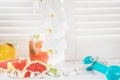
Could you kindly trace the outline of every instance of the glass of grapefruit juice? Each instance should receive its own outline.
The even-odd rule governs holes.
[[[48,62],[48,53],[44,51],[41,50],[43,42],[40,38],[39,35],[34,35],[29,41],[29,52],[30,60],[33,61],[38,60],[43,62],[46,63]]]

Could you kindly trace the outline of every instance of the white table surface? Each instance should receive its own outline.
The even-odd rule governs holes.
[[[81,70],[81,67],[84,65],[79,61],[68,61],[66,62],[62,62],[58,64],[55,66],[58,70],[62,70],[64,73],[65,74],[57,78],[50,77],[48,78],[39,79],[41,78],[31,78],[25,79],[11,78],[7,78],[4,74],[0,74],[0,80],[106,80],[105,76],[103,74],[93,71],[87,72],[89,71]],[[110,66],[112,64],[120,65],[120,59],[115,59],[113,60],[107,60],[107,62]]]

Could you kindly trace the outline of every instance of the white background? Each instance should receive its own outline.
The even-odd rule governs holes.
[[[120,58],[120,4],[119,6],[120,2],[119,0],[63,0],[67,18],[69,30],[66,36],[67,44],[68,48],[67,48],[65,56],[66,56],[66,60],[76,60],[88,55],[98,56],[108,58]],[[29,36],[21,35],[22,34],[30,34],[35,32],[38,30],[40,23],[40,15],[34,13],[33,8],[34,8],[31,0],[0,0],[0,42],[3,43],[8,42],[13,43],[16,45],[18,53],[17,55],[23,57],[28,55],[28,42]]]

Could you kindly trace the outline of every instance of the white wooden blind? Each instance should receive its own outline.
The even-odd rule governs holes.
[[[68,34],[67,33],[68,48],[67,52],[66,57],[67,60],[76,59],[80,59],[80,57],[83,57],[89,55],[98,56],[108,58],[120,58],[120,0],[65,0],[65,5],[68,21],[68,23],[71,28]]]
[[[64,0],[65,2],[65,8],[67,16],[68,24],[70,28],[70,30],[67,35],[66,37],[68,46],[68,49],[66,53],[67,58],[65,59],[78,59],[81,57],[88,55],[100,56],[107,57],[112,57],[112,58],[116,57],[120,57],[120,4],[119,6],[120,2],[119,0]],[[40,14],[35,12],[34,1],[36,0],[0,0],[0,43],[10,42],[15,44],[17,48],[18,52],[18,56],[25,56],[29,54],[27,53],[28,47],[27,42],[28,40],[30,35],[34,33],[39,32],[39,27],[41,24],[41,16]]]
[[[18,54],[16,55],[20,57],[28,55],[28,40],[31,34],[33,34],[37,32],[39,32],[40,29],[39,29],[41,22],[41,15],[40,13],[36,13],[35,10],[34,1],[36,0],[0,0],[0,43],[12,43],[16,45]]]

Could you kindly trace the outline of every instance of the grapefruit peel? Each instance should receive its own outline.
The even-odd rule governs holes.
[[[10,61],[9,63],[8,61],[7,66],[7,71],[11,71],[10,72],[14,70],[15,70],[15,68]]]

